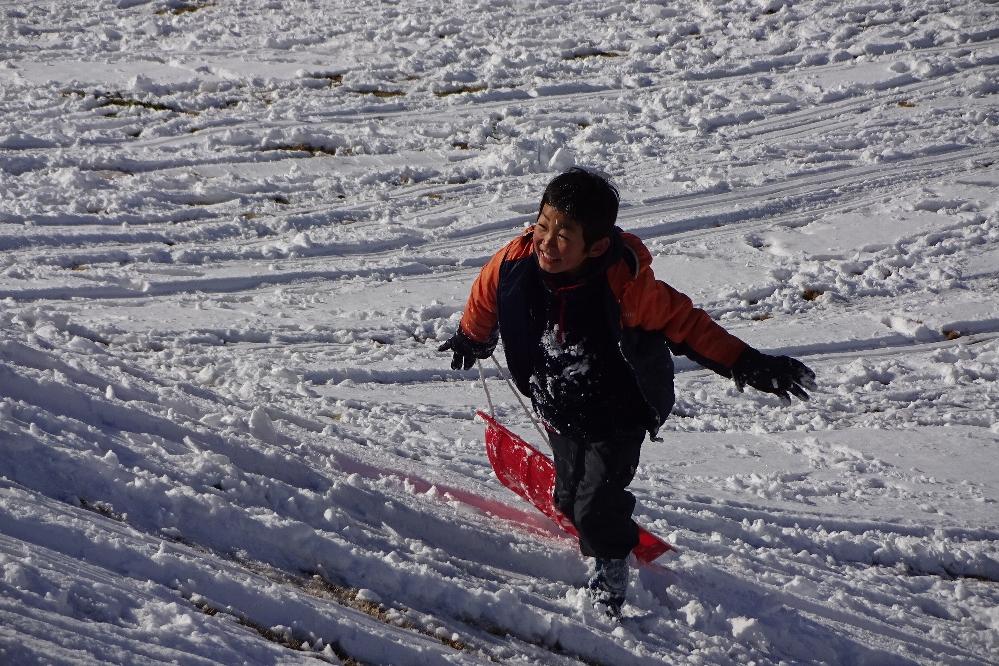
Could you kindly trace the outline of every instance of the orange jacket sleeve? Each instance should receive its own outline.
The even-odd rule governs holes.
[[[656,279],[650,266],[643,264],[635,278],[624,283],[622,292],[619,296],[623,326],[661,332],[673,343],[685,345],[698,354],[726,368],[731,368],[747,345],[711,319],[706,312],[694,306],[690,298],[662,281]]]
[[[530,252],[530,243],[526,235],[522,234],[509,243],[492,257],[482,269],[473,283],[460,324],[461,328],[467,336],[478,342],[485,342],[492,336],[498,324],[497,294],[501,267],[504,261],[521,258]]]

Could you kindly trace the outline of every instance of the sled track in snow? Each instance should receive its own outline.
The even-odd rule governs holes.
[[[209,547],[144,531],[119,519],[114,519],[101,512],[62,506],[53,499],[42,496],[26,488],[20,488],[48,510],[67,511],[75,518],[92,523],[92,528],[104,538],[158,545],[163,560],[196,561],[214,569],[218,576],[227,580],[236,589],[214,586],[198,586],[208,580],[202,575],[184,581],[159,579],[158,572],[148,572],[150,583],[158,583],[172,589],[194,609],[212,616],[227,617],[275,642],[297,650],[306,642],[314,643],[326,633],[321,627],[310,627],[309,618],[288,617],[285,622],[295,626],[293,631],[274,630],[268,613],[242,600],[238,588],[264,588],[271,584],[303,591],[319,607],[332,603],[336,605],[335,614],[347,616],[343,620],[395,634],[394,640],[441,644],[441,648],[476,653],[470,646],[442,638],[414,623],[400,620],[416,612],[404,607],[395,607],[396,615],[385,616],[387,608],[358,599],[359,590],[340,587],[325,580],[317,584],[305,573],[291,573],[261,562],[242,561],[230,553],[219,552]],[[112,560],[95,556],[96,564],[84,566],[84,572],[100,586],[128,588],[126,582],[133,574],[119,571]],[[60,550],[57,542],[43,544],[47,550],[39,554],[48,560],[45,564],[52,569],[67,566],[66,560],[75,561],[70,554]],[[5,543],[0,540],[0,550],[15,550],[22,541],[14,537]],[[338,645],[335,651],[340,659],[349,659],[353,656]],[[135,654],[142,654],[141,645],[129,647]],[[14,484],[2,489],[8,492],[19,487]],[[323,661],[322,655],[315,653],[312,657]],[[334,639],[330,645],[340,643]]]
[[[95,517],[77,508],[66,509],[64,503],[52,498],[39,496],[34,489],[11,481],[8,488],[31,493],[37,498],[36,504],[48,507],[56,513],[68,511],[91,524],[91,529],[101,533],[107,532],[122,533],[121,541],[132,542],[152,541],[154,549],[157,542],[164,559],[208,561],[206,565],[227,579],[263,577],[284,587],[290,585],[307,590],[310,597],[322,601],[333,601],[341,607],[339,613],[359,612],[372,616],[373,620],[388,625],[392,632],[403,633],[415,630],[444,645],[458,650],[471,649],[473,654],[487,647],[496,647],[501,640],[515,640],[523,643],[521,648],[529,652],[539,648],[538,658],[551,650],[566,657],[569,664],[574,659],[593,660],[585,648],[579,650],[559,643],[557,639],[546,640],[543,632],[533,634],[522,629],[522,616],[502,623],[498,618],[474,617],[466,612],[456,611],[431,618],[413,609],[430,602],[415,597],[410,608],[399,602],[388,603],[387,609],[395,609],[394,615],[371,605],[358,609],[356,603],[345,603],[341,596],[357,598],[356,590],[341,590],[333,599],[328,592],[337,585],[328,581],[311,592],[309,583],[299,572],[291,571],[277,561],[256,563],[240,561],[238,555],[234,557],[216,540],[196,530],[178,532],[173,546],[162,535],[143,532],[142,526],[133,525],[123,517],[132,513],[141,514],[140,505],[132,505],[117,498],[113,507],[100,496],[80,501],[86,506],[97,507],[101,517]],[[240,601],[238,592],[205,584],[206,580],[200,573],[175,586],[195,608],[214,616],[219,613],[235,618],[242,624],[271,636],[282,636],[282,631],[269,629],[275,622],[267,617],[266,604],[260,612]],[[472,560],[451,559],[448,567],[461,566],[466,575],[465,585],[469,584],[467,575],[477,576],[473,589],[495,591],[498,587],[498,562],[491,565],[487,556]],[[285,639],[292,642],[315,641],[317,636],[335,642],[332,638],[305,616],[292,616],[284,617],[280,624],[295,628]],[[523,611],[534,617],[537,622],[543,622],[543,614],[555,613],[559,617],[563,611],[557,597],[527,595],[521,600]],[[219,447],[210,441],[201,441],[198,445],[217,455],[228,455],[239,465],[235,452],[227,447]],[[377,540],[377,534],[387,528],[369,523],[365,516],[357,515],[357,525]],[[589,632],[571,619],[564,621],[563,631],[585,635]],[[264,504],[254,507],[253,503],[236,502],[242,511],[266,510]],[[416,539],[417,533],[399,535],[389,527],[384,537]],[[317,490],[307,486],[302,486],[289,477],[289,491]],[[288,544],[288,554],[293,561],[307,554],[294,555],[299,546]],[[164,580],[150,574],[156,582],[170,587],[169,577],[173,575],[167,569]],[[426,530],[430,526],[424,521],[419,533],[421,539],[434,539]],[[250,586],[254,589],[266,589],[259,581],[247,580],[240,586]],[[105,414],[102,418],[121,421],[94,404],[91,410]],[[302,416],[300,420],[281,418],[287,427],[310,419]],[[142,420],[143,405],[134,404],[135,420]],[[380,557],[371,542],[366,547],[375,551],[367,556],[374,562]],[[304,466],[313,466],[314,460],[296,455]],[[307,532],[324,530],[321,524],[307,526]],[[47,402],[43,400],[33,407],[40,410],[46,409]],[[379,483],[380,476],[371,473],[364,475]],[[402,617],[405,621],[401,625],[392,621],[391,617]],[[243,467],[243,473],[254,474],[260,471]],[[113,561],[113,547],[106,547],[108,557]],[[368,622],[355,613],[352,621]],[[45,538],[26,533],[21,538]],[[461,640],[441,640],[457,634]],[[109,574],[119,575],[116,567],[112,565]],[[342,645],[341,649],[349,656],[353,651]],[[75,412],[71,411],[62,416],[74,418]],[[277,445],[274,450],[285,450],[284,445]],[[393,548],[386,548],[381,554],[393,552]],[[433,627],[442,627],[448,628],[444,633]],[[564,583],[555,582],[557,587],[564,587]],[[319,444],[313,443],[313,453]],[[180,437],[170,438],[179,442]],[[125,460],[125,452],[119,451]],[[231,523],[232,529],[240,529]],[[348,465],[348,472],[354,469]]]
[[[445,112],[407,108],[390,109],[383,112],[330,112],[320,123],[332,120],[353,124],[377,120],[414,120],[435,121],[446,116],[479,114],[515,106],[563,106],[562,101],[585,102],[610,99],[626,99],[637,95],[654,93],[668,89],[678,83],[709,84],[713,82],[729,83],[764,76],[787,74],[793,77],[847,69],[842,62],[802,66],[800,59],[770,67],[762,64],[750,71],[719,71],[676,75],[646,87],[614,88],[592,91],[572,91],[534,95],[525,90],[510,88],[511,97],[500,101],[485,101],[456,105]],[[911,57],[940,53],[967,51],[971,49],[987,49],[999,45],[999,40],[992,35],[986,35],[962,45],[942,45],[889,54]],[[866,107],[871,103],[860,100],[847,100],[833,103],[839,110]],[[934,89],[935,82],[913,82],[898,87],[898,91],[911,88],[919,91],[924,85]],[[893,88],[885,92],[892,95],[897,91]]]
[[[984,63],[973,69],[962,70],[934,79],[906,84],[886,89],[875,100],[867,97],[852,98],[778,115],[772,118],[754,121],[744,126],[737,126],[727,130],[722,129],[722,134],[736,145],[745,145],[757,142],[773,135],[783,141],[806,134],[820,134],[832,129],[842,129],[856,125],[856,116],[876,109],[896,106],[901,102],[909,102],[916,96],[927,96],[946,91],[956,79],[963,78],[975,72],[994,76],[999,69],[994,63]]]
[[[957,146],[941,154],[904,159],[885,165],[868,165],[797,177],[769,185],[718,193],[698,193],[654,199],[632,206],[623,206],[620,217],[625,227],[646,240],[665,238],[688,239],[707,233],[714,236],[728,227],[742,234],[758,225],[794,225],[796,220],[809,220],[833,207],[845,210],[862,205],[863,201],[902,183],[911,184],[914,172],[923,181],[974,169],[975,160],[989,160],[994,154],[994,149]],[[154,276],[148,276],[150,286],[138,289],[128,286],[114,287],[102,285],[0,291],[0,298],[8,297],[23,302],[36,300],[80,297],[95,298],[144,298],[199,291],[210,293],[229,293],[253,289],[262,285],[291,284],[313,280],[334,281],[354,277],[383,275],[415,276],[452,270],[465,271],[475,267],[449,265],[444,258],[429,266],[419,264],[419,253],[440,257],[468,247],[469,243],[493,249],[508,239],[517,220],[528,221],[529,216],[493,224],[498,230],[484,231],[481,225],[453,238],[415,240],[411,236],[398,241],[387,241],[385,249],[372,251],[370,246],[338,247],[326,250],[318,248],[309,251],[310,257],[301,259],[303,269],[259,276],[208,277],[189,280],[181,279],[156,282]],[[375,266],[361,270],[345,268],[308,269],[307,264],[314,261],[328,264],[331,259],[339,263],[352,256],[364,256],[369,262],[397,257],[404,246],[413,257],[411,265]],[[46,250],[22,251],[21,256],[45,257]],[[674,217],[673,221],[654,223],[644,219]],[[237,257],[221,264],[248,261],[247,257]],[[129,253],[128,244],[109,251]]]
[[[775,224],[773,217],[792,212],[797,212],[810,204],[822,213],[824,204],[835,198],[860,195],[867,189],[883,190],[908,181],[906,177],[916,173],[925,180],[943,175],[966,170],[949,168],[953,164],[993,156],[994,149],[974,149],[966,147],[953,147],[941,155],[911,158],[887,165],[872,165],[833,170],[829,173],[794,177],[782,182],[734,192],[689,195],[690,203],[686,202],[687,196],[669,197],[662,201],[651,201],[638,206],[623,208],[620,218],[635,221],[650,217],[683,214],[691,219],[655,224],[631,224],[626,226],[646,239],[683,234],[726,225],[726,219],[731,218],[735,224],[745,221],[765,218],[766,223]],[[706,212],[717,207],[731,207],[735,203],[737,210],[732,213],[712,216]],[[755,204],[747,210],[738,210],[738,204],[749,202]],[[698,217],[693,214],[705,210],[705,215]],[[721,218],[721,223],[712,221]]]

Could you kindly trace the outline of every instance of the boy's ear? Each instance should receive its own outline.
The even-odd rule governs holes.
[[[591,258],[599,257],[608,250],[611,242],[609,237],[605,237],[596,241],[592,244],[587,252],[587,256]]]

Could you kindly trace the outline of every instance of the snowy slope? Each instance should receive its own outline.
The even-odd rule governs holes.
[[[999,39],[998,5],[980,0],[653,2],[388,2],[116,0],[98,3],[23,0],[0,8],[0,661],[11,664],[296,663],[777,664],[999,664]],[[678,359],[678,405],[659,442],[647,442],[635,482],[639,519],[681,550],[634,575],[624,621],[615,626],[593,611],[582,592],[588,566],[569,539],[498,483],[485,459],[476,374],[452,371],[435,347],[455,329],[472,278],[491,253],[532,219],[546,180],[573,163],[603,169],[623,192],[620,224],[647,241],[658,276],[685,291],[734,333],[762,349],[798,355],[818,372],[820,388],[809,402],[786,407]],[[501,419],[529,438],[530,424],[492,368],[486,369]]]

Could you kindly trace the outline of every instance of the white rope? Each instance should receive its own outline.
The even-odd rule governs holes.
[[[495,357],[495,355],[490,356],[496,366],[500,377],[505,380],[512,393],[513,393],[545,443],[550,447],[550,442],[547,434],[539,422],[535,417],[532,411],[525,403],[520,393],[507,375],[504,370]],[[483,375],[483,385],[485,388],[485,381]],[[489,395],[487,390],[487,401],[489,401]],[[480,374],[482,373],[481,364],[480,365]],[[490,400],[490,409],[492,409],[492,405]]]
[[[480,359],[476,359],[476,363],[478,367],[481,384],[486,396],[488,406],[490,415],[495,418],[496,414],[486,382],[485,376],[482,364]]]

